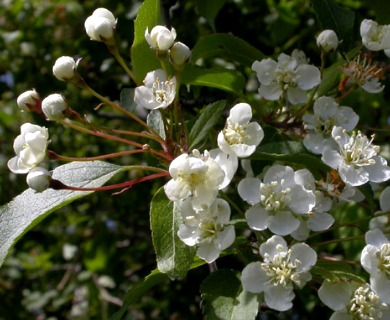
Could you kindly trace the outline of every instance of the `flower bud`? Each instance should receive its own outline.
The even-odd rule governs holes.
[[[91,38],[89,39],[102,42],[106,42],[112,40],[114,36],[114,31],[116,27],[116,20],[112,12],[104,8],[99,8],[94,11],[92,15],[87,18],[84,25],[87,35]]]
[[[170,30],[167,28],[163,26],[158,25],[153,28],[149,34],[148,28],[146,29],[145,34],[145,38],[148,43],[152,49],[159,51],[166,51],[171,48],[173,44],[176,37],[176,32],[174,28]]]
[[[169,51],[169,56],[170,60],[174,66],[178,66],[179,67],[185,65],[190,60],[191,56],[191,50],[184,44],[180,42],[176,42],[171,48]]]
[[[59,94],[52,94],[43,99],[42,102],[42,110],[48,120],[52,121],[56,121],[61,120],[65,118],[65,111],[66,111],[68,107],[66,102],[63,96]]]
[[[41,192],[47,189],[50,185],[51,180],[51,176],[50,172],[46,169],[38,166],[30,170],[26,178],[27,183],[30,188],[38,192]]]
[[[327,53],[333,51],[337,49],[339,43],[337,35],[334,30],[323,30],[318,36],[316,40],[317,44],[317,45],[323,52]]]
[[[73,79],[75,75],[77,66],[77,62],[71,57],[67,56],[61,56],[63,57],[58,58],[55,63],[52,69],[52,71],[54,75],[58,80],[63,81],[67,81]]]
[[[35,89],[31,90],[29,90],[25,92],[18,96],[17,100],[17,104],[22,111],[28,110],[32,111],[39,110],[41,105],[41,100],[39,95]]]

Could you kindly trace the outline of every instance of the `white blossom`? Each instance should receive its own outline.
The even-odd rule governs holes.
[[[117,21],[112,12],[104,8],[99,8],[94,11],[92,15],[87,18],[84,24],[87,35],[91,38],[89,39],[102,42],[107,42],[113,39]]]
[[[24,111],[29,110],[34,110],[40,107],[41,100],[39,95],[37,91],[34,88],[33,90],[29,90],[24,92],[18,96],[17,100],[17,104],[20,109]]]
[[[226,249],[234,242],[235,236],[234,225],[228,225],[230,218],[230,209],[229,205],[225,200],[217,198],[209,207],[205,207],[200,210],[194,211],[190,198],[178,203],[183,220],[183,224],[180,225],[178,233],[179,238],[188,246],[197,246],[197,255],[208,263],[215,261],[219,256],[222,250]]]
[[[365,238],[367,244],[364,248],[361,255],[361,264],[366,271],[370,274],[370,280],[373,291],[378,294],[378,295],[383,302],[390,304],[390,241],[383,233],[380,229],[373,229],[375,230],[370,230],[366,233]]]
[[[53,66],[52,71],[54,75],[58,80],[63,81],[67,81],[73,79],[76,73],[76,69],[77,67],[78,61],[75,61],[73,57],[67,56],[63,56],[59,58],[58,58]]]
[[[318,292],[318,296],[323,303],[331,309],[335,311],[329,320],[355,320],[359,319],[374,320],[387,320],[390,316],[389,306],[382,301],[372,289],[369,284],[364,284],[352,281],[344,282],[339,282],[333,283],[329,281],[324,281]]]
[[[339,41],[337,35],[334,30],[326,29],[328,30],[323,30],[318,36],[316,39],[317,46],[324,52],[326,53],[331,52],[336,50],[339,44]]]
[[[320,72],[318,68],[312,65],[305,63],[301,63],[294,57],[281,53],[278,58],[277,62],[270,58],[264,59],[260,61],[255,61],[252,66],[252,70],[256,72],[260,85],[259,92],[261,96],[268,100],[274,101],[280,99],[284,93],[288,102],[294,105],[306,102],[307,98],[307,90],[313,89],[315,87],[320,84]]]
[[[45,168],[38,166],[33,168],[32,168],[27,175],[26,178],[27,183],[30,188],[38,192],[41,192],[47,189],[50,185],[51,177],[51,173]]]
[[[176,67],[180,67],[188,63],[191,57],[191,51],[188,46],[180,42],[176,42],[169,50],[169,58],[171,63]]]
[[[360,28],[360,33],[362,38],[362,42],[365,47],[371,51],[388,50],[390,49],[390,25],[380,25],[376,22],[372,20],[368,19],[364,19],[361,23]]]
[[[140,106],[147,109],[153,109],[166,108],[172,103],[175,98],[176,92],[176,77],[169,79],[165,73],[162,69],[158,69],[147,74],[144,80],[144,86],[140,86],[135,89],[135,93],[134,98],[135,102]]]
[[[225,153],[234,155],[238,157],[248,157],[254,152],[264,137],[264,132],[260,125],[256,122],[250,122],[252,115],[252,110],[250,105],[246,103],[239,103],[230,110],[230,114],[226,121],[225,127],[219,134],[217,139],[219,148]]]
[[[23,173],[28,173],[33,168],[37,166],[46,159],[46,155],[49,135],[48,134],[48,130],[44,127],[28,123],[26,123],[21,126],[21,133],[14,141],[13,147],[16,154],[17,155],[8,161],[8,168],[13,172],[18,174]]]
[[[390,226],[389,222],[390,204],[390,186],[388,186],[382,191],[380,196],[379,199],[380,210],[376,212],[375,213],[375,217],[370,220],[369,224],[369,228],[372,229],[378,228],[383,231],[387,231],[388,230]]]
[[[347,131],[353,130],[359,121],[359,117],[352,108],[344,106],[339,106],[337,102],[331,97],[324,96],[317,99],[316,100],[313,107],[313,113],[308,113],[303,116],[303,120],[304,128],[307,132],[307,134],[304,138],[303,143],[308,150],[316,154],[321,154],[326,144],[335,143],[331,136],[331,133],[334,126],[338,126],[341,127]]]
[[[65,112],[68,108],[67,103],[64,98],[61,94],[52,94],[43,99],[42,102],[42,110],[48,120],[55,121],[57,121],[65,118]]]
[[[314,250],[304,243],[297,243],[288,248],[286,241],[280,236],[274,235],[260,246],[259,252],[264,262],[252,262],[245,267],[242,272],[241,280],[244,290],[253,293],[264,293],[264,299],[266,304],[274,310],[283,311],[289,310],[293,306],[292,301],[295,296],[293,291],[294,285],[301,289],[311,278],[310,269],[316,264],[317,256]]]
[[[150,34],[148,28],[145,31],[145,38],[148,43],[152,49],[164,52],[171,48],[174,43],[175,37],[176,39],[176,30],[172,27],[170,31],[167,27],[159,25],[152,28]]]
[[[268,229],[274,233],[282,236],[290,234],[297,230],[300,225],[299,215],[305,215],[309,214],[316,204],[315,196],[312,190],[307,190],[304,185],[301,175],[311,175],[307,170],[296,172],[289,166],[274,165],[265,172],[263,181],[257,178],[244,178],[238,185],[238,192],[242,199],[252,205],[245,213],[248,224],[251,229],[260,231]]]
[[[329,166],[337,170],[344,183],[353,186],[363,185],[369,181],[377,183],[387,181],[390,177],[390,169],[387,165],[387,161],[383,157],[379,156],[380,147],[373,144],[373,137],[369,139],[359,131],[355,132],[351,135],[347,134],[346,130],[340,127],[334,127],[332,130],[332,136],[337,145],[337,149],[327,146],[323,149],[322,161]]]

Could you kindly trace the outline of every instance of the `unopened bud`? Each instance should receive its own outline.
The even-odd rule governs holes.
[[[164,52],[170,49],[174,43],[174,41],[176,37],[176,30],[173,28],[170,30],[164,26],[162,26],[158,25],[153,28],[149,34],[148,28],[146,29],[145,34],[145,38],[148,43],[152,49],[162,52]]]
[[[339,42],[337,35],[334,30],[323,30],[318,36],[316,40],[317,44],[317,45],[323,52],[327,53],[336,50],[338,46]]]
[[[48,120],[52,121],[56,121],[61,120],[65,118],[65,111],[66,111],[68,107],[66,102],[63,96],[59,94],[52,94],[43,99],[42,102],[42,110]]]
[[[41,192],[49,188],[51,180],[51,176],[50,172],[46,169],[38,166],[30,170],[26,178],[27,183],[30,188],[38,192]]]
[[[40,97],[36,90],[34,89],[25,92],[18,96],[17,100],[17,104],[21,110],[25,111],[26,110],[35,111],[40,109],[41,101]]]
[[[52,69],[52,71],[54,75],[58,80],[63,81],[67,81],[73,79],[76,73],[76,70],[78,62],[79,61],[75,61],[74,58],[67,56],[63,56],[59,58],[58,58],[55,63]]]
[[[184,65],[189,62],[189,61],[191,57],[191,51],[188,46],[180,42],[176,42],[171,48],[169,52],[169,56],[170,60],[174,66],[178,66],[179,67]]]
[[[87,34],[90,38],[92,40],[103,42],[107,42],[113,39],[114,35],[114,31],[116,27],[116,20],[112,12],[104,8],[99,8],[94,11],[92,15],[87,18],[84,25]]]

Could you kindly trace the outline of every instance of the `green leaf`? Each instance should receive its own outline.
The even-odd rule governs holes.
[[[245,85],[245,79],[241,74],[236,71],[222,68],[203,68],[193,65],[187,65],[183,72],[182,77],[182,83],[188,85],[203,86],[215,88],[230,92],[235,94],[242,95],[243,90]]]
[[[172,279],[185,276],[191,265],[195,254],[195,249],[184,244],[177,235],[178,229],[182,221],[181,214],[175,204],[167,198],[163,187],[161,187],[154,196],[151,203],[150,214],[152,237],[154,247],[157,259],[157,266],[160,272],[165,273]]]
[[[235,61],[236,61],[245,66],[251,67],[254,61],[263,59],[265,56],[262,52],[245,41],[235,36],[228,34],[213,34],[201,38],[196,44],[192,51],[192,61],[196,62],[199,59],[207,59],[211,57],[221,57]]]
[[[348,9],[340,6],[336,4],[330,0],[312,0],[313,7],[316,13],[317,18],[322,29],[331,29],[335,31],[341,41],[340,47],[345,51],[349,50],[351,46],[353,37],[353,31],[355,19],[355,13]]]
[[[220,120],[223,113],[226,107],[226,100],[221,100],[223,101],[218,101],[208,105],[201,112],[195,123],[191,129],[189,136],[190,150],[197,146],[204,141],[205,138],[213,128]]]
[[[80,191],[58,190],[48,189],[41,193],[37,193],[30,188],[7,204],[0,207],[0,266],[3,262],[7,254],[12,247],[25,233],[36,225],[49,214],[56,210],[77,199],[92,193],[92,191]],[[73,162],[56,168],[53,173],[53,178],[59,180],[67,185],[90,188],[101,186],[116,174],[127,168],[100,161],[93,161],[91,162]]]
[[[159,284],[168,279],[167,275],[162,273],[157,270],[154,270],[144,279],[130,290],[126,294],[123,305],[109,320],[121,320],[128,309],[143,296],[144,296],[147,291]]]
[[[203,311],[206,320],[225,320],[244,319],[248,320],[255,319],[259,308],[259,303],[257,299],[257,295],[252,294],[243,290],[242,287],[238,272],[232,270],[222,269],[212,273],[201,285],[201,291]]]
[[[338,262],[333,261],[319,260],[315,266],[310,271],[312,275],[320,278],[324,280],[328,280],[333,282],[354,281],[365,283],[366,281],[364,278],[357,275],[353,267],[349,265],[342,261]]]
[[[156,52],[151,49],[145,38],[145,31],[148,27],[149,33],[153,27],[160,24],[161,19],[160,10],[160,0],[145,0],[139,9],[137,17],[134,22],[134,31],[135,29],[134,41],[131,50],[131,55],[133,70],[138,84],[141,84],[148,72],[154,70],[161,68],[161,66],[156,56]]]
[[[199,11],[199,12],[206,20],[209,23],[215,33],[215,19],[217,15],[220,10],[224,5],[226,2],[226,0],[215,0],[211,1],[207,0],[197,0],[197,7]]]
[[[134,101],[134,95],[135,89],[133,88],[125,88],[121,90],[120,95],[120,102],[121,106],[125,108],[126,110],[130,112],[134,112],[136,107],[136,103]]]
[[[160,111],[158,110],[152,109],[154,110],[151,110],[147,117],[147,125],[149,126],[156,132],[164,139],[166,138],[162,116]]]

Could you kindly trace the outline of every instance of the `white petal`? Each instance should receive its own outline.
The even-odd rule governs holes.
[[[297,230],[300,224],[299,220],[292,215],[291,212],[287,211],[281,211],[279,212],[278,212],[274,215],[269,217],[269,219],[268,226],[269,230],[278,235],[284,236],[290,234],[296,230]]]
[[[317,67],[311,65],[305,64],[298,66],[296,72],[299,77],[298,81],[298,85],[301,89],[306,90],[312,89],[313,88],[319,84],[320,84],[321,80],[320,71]]]
[[[388,212],[386,211],[390,211],[390,186],[387,186],[382,192],[380,198],[380,205],[381,211]]]
[[[315,231],[322,231],[327,229],[333,224],[335,220],[333,216],[327,213],[321,212],[316,212],[311,216],[310,216],[308,221],[307,223],[310,230]]]
[[[248,224],[251,229],[260,231],[264,230],[268,227],[269,215],[268,211],[258,205],[256,205],[251,207],[246,211],[245,215]]]
[[[249,123],[252,117],[252,109],[250,105],[246,103],[239,103],[232,107],[230,111],[230,114],[227,120],[228,120],[229,122],[241,124],[240,125]]]
[[[372,290],[377,293],[377,294],[382,301],[383,302],[389,305],[390,305],[390,279],[389,279],[384,276],[382,277],[371,277],[370,280]]]
[[[265,99],[267,100],[274,101],[279,99],[283,92],[283,91],[279,85],[278,83],[272,83],[268,85],[264,85],[262,84],[258,90],[259,94]]]
[[[293,304],[292,303],[293,298],[294,300],[295,295],[292,289],[292,287],[286,287],[279,285],[275,286],[271,286],[265,291],[264,300],[265,298],[265,303],[272,309],[279,311],[286,311],[292,308]]]
[[[266,286],[266,283],[269,279],[265,272],[261,267],[260,262],[252,262],[247,265],[242,271],[241,280],[243,288],[247,291],[253,293],[259,293],[263,292]]]
[[[336,283],[332,283],[328,281],[324,281],[319,290],[318,295],[321,301],[327,306],[331,309],[337,311],[345,310],[347,305],[350,303],[351,296],[355,290],[360,286],[355,283],[342,282]]]
[[[241,198],[247,202],[252,205],[256,204],[260,202],[260,185],[261,181],[257,178],[243,178],[239,183],[237,189],[239,194]]]
[[[317,255],[315,251],[306,244],[304,243],[296,243],[298,244],[294,244],[291,248],[291,261],[295,261],[295,259],[297,259],[302,263],[295,269],[301,272],[305,272],[312,268],[315,265],[317,261]]]
[[[345,183],[350,185],[353,186],[359,186],[364,184],[368,182],[369,180],[369,174],[361,167],[355,168],[354,166],[350,165],[341,164],[339,167],[339,173],[341,178]]]
[[[383,158],[379,156],[373,158],[374,161],[375,159],[375,163],[371,165],[367,166],[364,167],[365,171],[368,172],[369,176],[369,180],[372,182],[379,183],[384,182],[390,179],[390,167],[388,166],[387,165],[387,161]]]
[[[286,241],[282,237],[278,235],[274,235],[265,242],[260,245],[259,251],[260,255],[264,258],[264,257],[267,252],[272,260],[274,256],[280,255],[278,254],[282,253],[287,253],[288,249]]]
[[[307,92],[298,87],[288,87],[287,92],[287,98],[290,103],[294,105],[305,103],[307,100]]]
[[[277,62],[270,58],[266,59],[264,59],[260,61],[255,61],[252,66],[252,70],[256,72],[257,73],[257,77],[259,81],[262,85],[269,85],[275,78],[275,71],[277,67]]]

